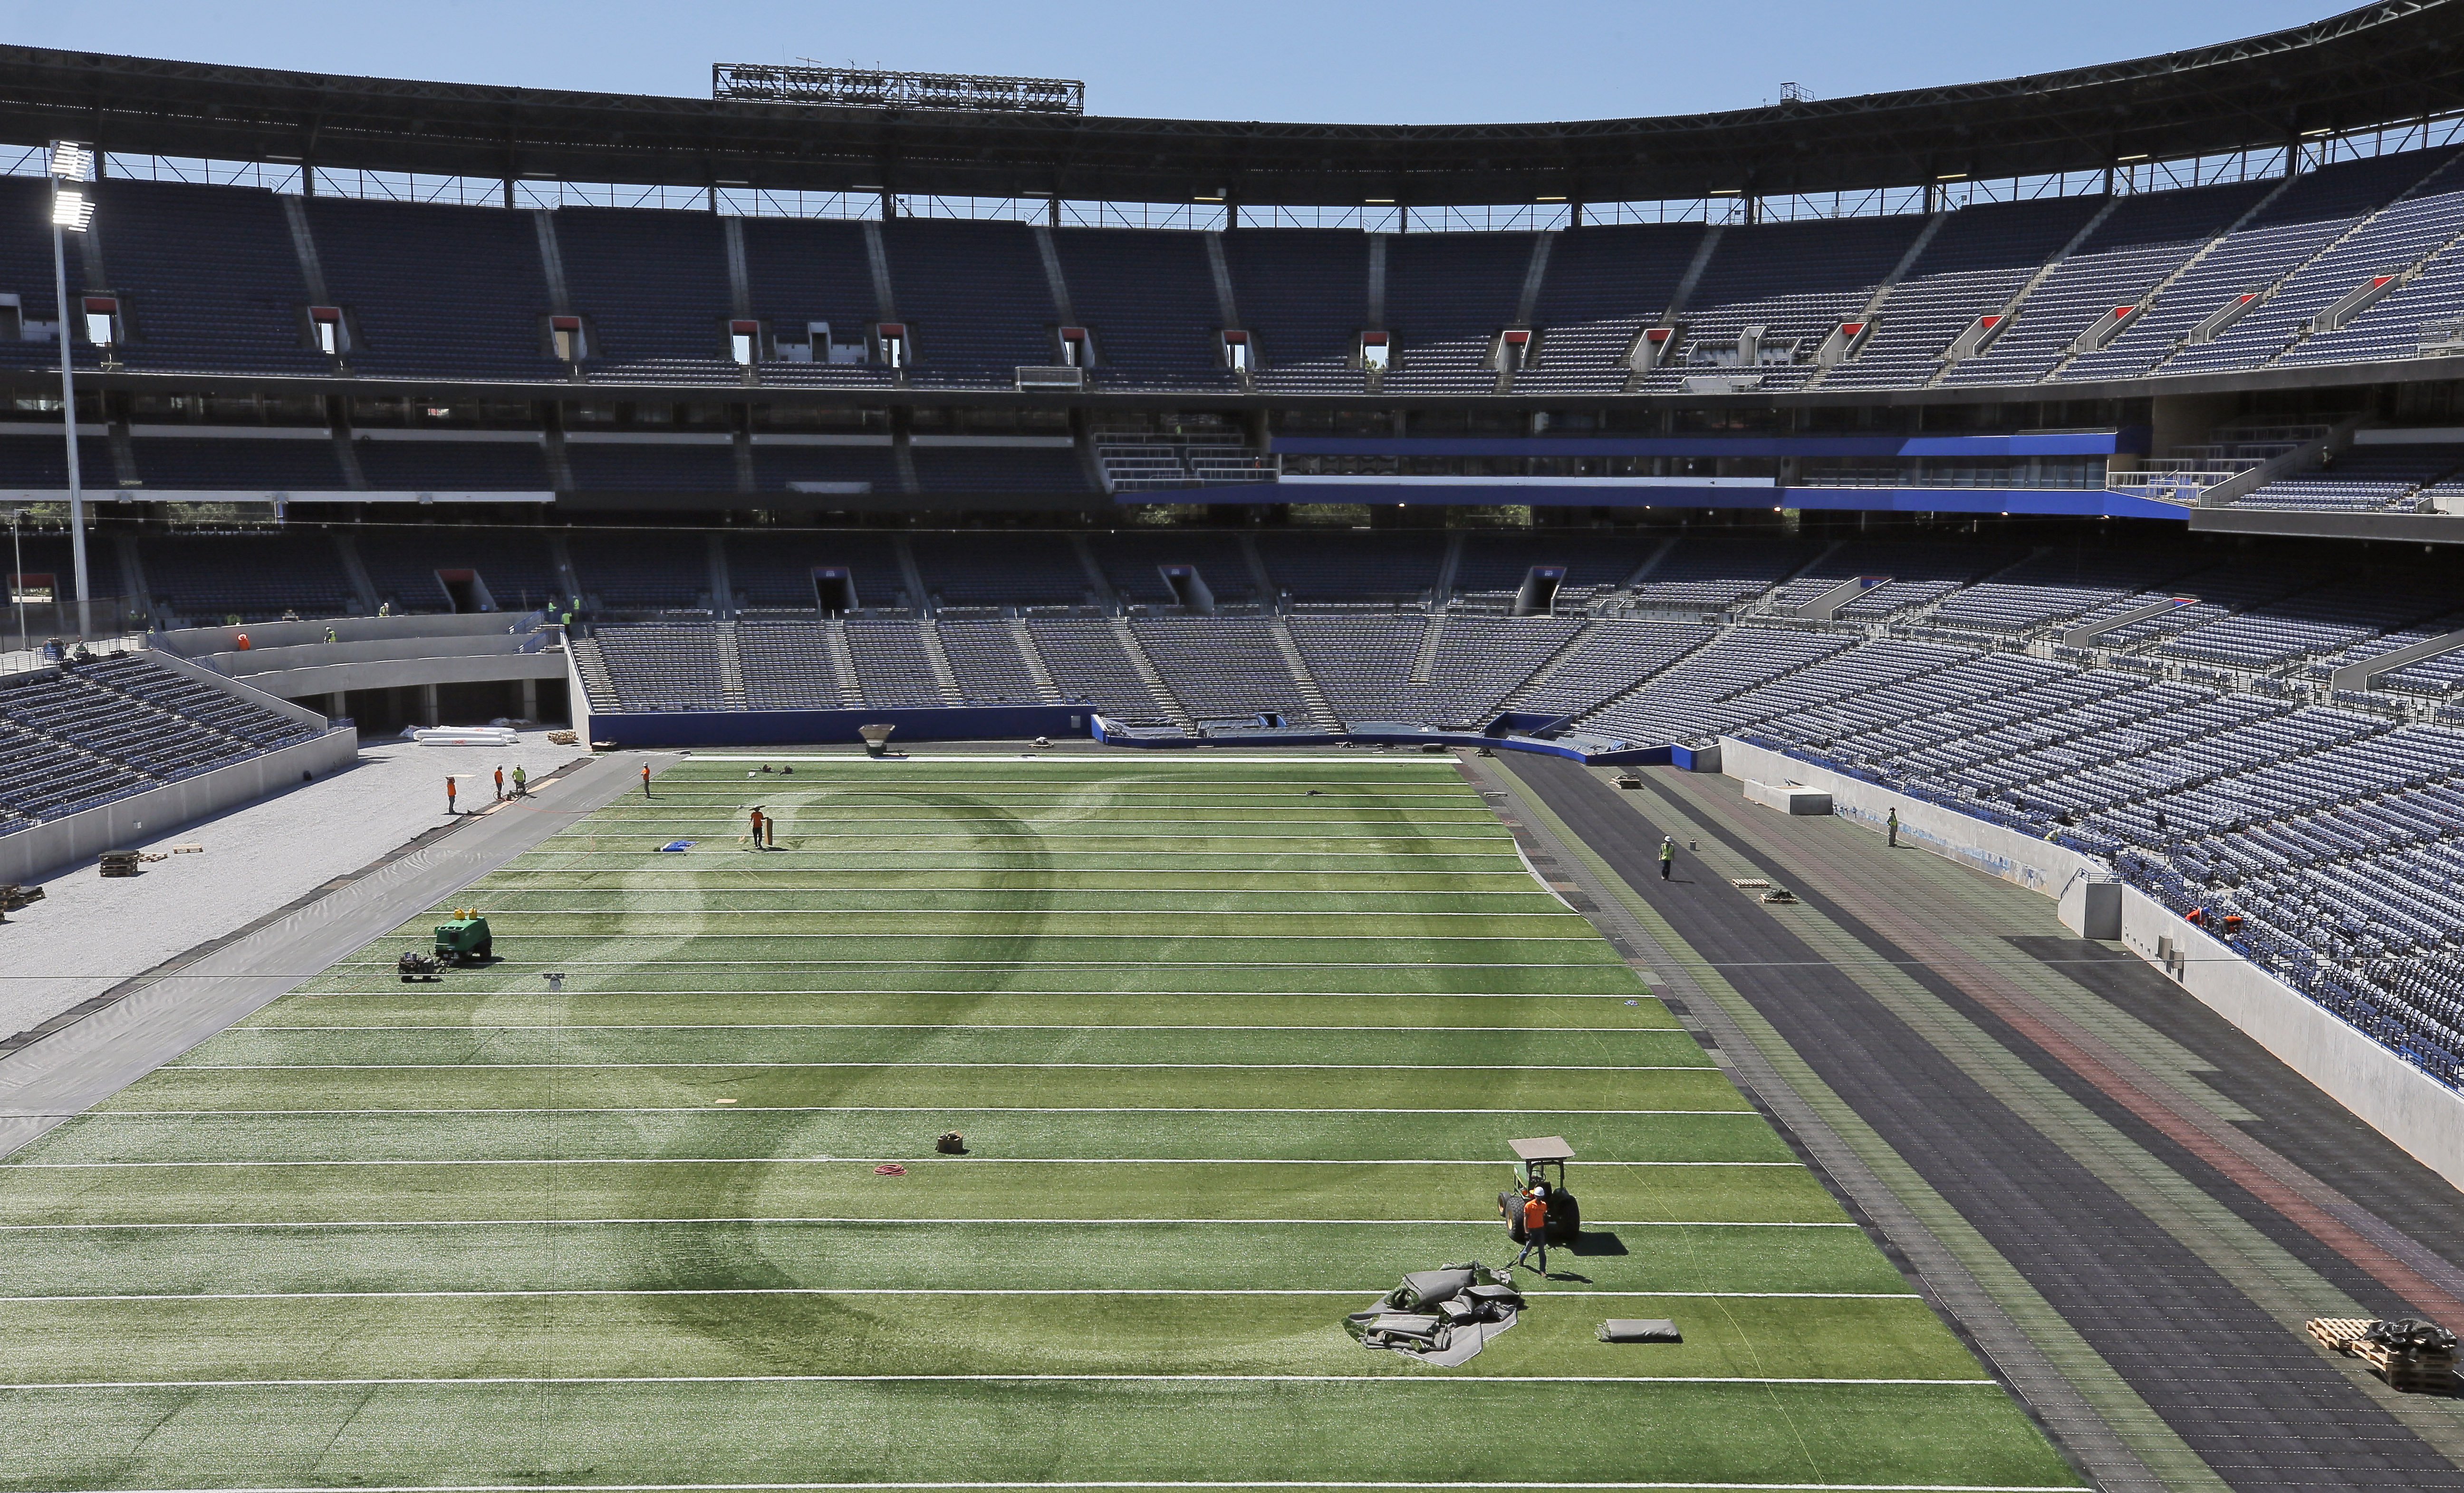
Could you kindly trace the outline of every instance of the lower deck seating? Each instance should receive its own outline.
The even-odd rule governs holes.
[[[130,652],[0,678],[0,835],[310,739],[315,727],[139,654]]]

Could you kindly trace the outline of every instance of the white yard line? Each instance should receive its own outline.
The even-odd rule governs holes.
[[[1748,1107],[1715,1109],[1647,1109],[1318,1108],[1121,1107],[930,1106],[737,1106],[721,1111],[706,1105],[689,1106],[587,1107],[451,1107],[408,1109],[98,1109],[79,1112],[97,1117],[244,1115],[288,1116],[352,1115],[666,1113],[1075,1113],[1118,1114],[1139,1113],[1228,1114],[1388,1114],[1402,1115],[1464,1114],[1517,1116],[1626,1117],[1661,1115],[1689,1116],[1712,1115],[1759,1118],[1759,1111]]]
[[[1287,867],[1247,866],[1225,868],[1191,867],[1177,863],[1151,869],[1231,876],[1356,876],[1434,875],[1453,879],[1507,878],[1517,885],[1507,889],[1371,889],[1343,894],[1447,895],[1496,895],[1503,891],[1528,895],[1529,880],[1519,867],[1511,870],[1432,870],[1403,871],[1329,867]],[[861,876],[877,883],[883,875],[979,871],[1015,874],[1020,868],[1012,866],[969,866],[919,867],[910,873],[876,866],[795,867],[779,865],[772,857],[790,851],[762,852],[762,861],[736,866],[735,870],[761,869],[782,874]],[[627,868],[626,875],[636,878],[651,874],[710,875],[728,874],[715,868],[672,865],[672,858]],[[1032,868],[1037,876],[1128,874],[1152,868],[1124,867],[1087,868],[1042,867]],[[518,862],[491,875],[519,874],[525,879],[564,874],[597,874],[569,867],[524,867]],[[976,883],[941,888],[901,885],[864,889],[993,890]],[[1181,889],[1290,896],[1256,888]],[[562,852],[571,856],[596,854],[613,858],[620,852]],[[772,887],[747,889],[802,891],[811,889]],[[737,890],[737,883],[713,885],[715,890]],[[544,845],[529,853],[534,856],[559,853]]]
[[[1566,934],[1350,933],[1094,933],[1064,931],[955,931],[928,932],[859,931],[723,932],[681,930],[670,932],[571,933],[531,933],[530,937],[566,939],[660,938],[688,937],[703,941],[725,939],[946,940],[957,938],[1007,941],[1024,938],[1158,942],[1234,941],[1336,941],[1391,944],[1412,939],[1433,942],[1561,942],[1590,944],[1600,942],[1595,933]]]
[[[1195,993],[1230,999],[1333,1000],[1400,999],[1595,1000],[1657,1001],[1662,998],[1645,990],[1602,993],[1413,992],[1209,991]],[[785,997],[995,996],[1003,992],[933,987],[846,989],[799,988],[730,989],[727,998]],[[567,994],[600,997],[691,996],[707,999],[707,991],[600,987]],[[1139,990],[1099,992],[1107,999],[1188,997],[1193,992]],[[294,996],[327,998],[393,994],[393,986],[375,990],[295,990]],[[1478,1032],[1500,1029],[1468,1026],[1430,1029]],[[350,1030],[390,1030],[379,1022]],[[1050,996],[1067,992],[1018,992],[1013,994]],[[514,992],[487,992],[499,999],[517,994]],[[258,1028],[240,1026],[230,1030],[253,1030]],[[1676,1030],[1680,1028],[1637,1028],[1652,1030]]]
[[[1682,1027],[1544,1027],[1281,1024],[1237,1023],[1005,1023],[843,1022],[816,1023],[756,1022],[737,1023],[506,1023],[474,1021],[466,1023],[392,1023],[349,1025],[255,1024],[229,1028],[232,1032],[351,1032],[447,1031],[467,1034],[508,1031],[754,1031],[758,1030],[902,1031],[915,1030],[986,1032],[1035,1031],[1095,1032],[1125,1031],[1353,1032],[1439,1033],[1483,1036],[1541,1033],[1686,1035]]]
[[[1361,889],[1342,891],[1344,897],[1391,896],[1419,897],[1453,897],[1467,896],[1529,898],[1541,895],[1520,886],[1490,889]],[[1111,895],[1290,896],[1294,893],[1253,888],[1147,888],[1093,889]],[[940,888],[907,885],[878,889],[876,894],[914,891],[993,893],[1013,889],[1023,898],[1043,894],[1041,889],[1001,889],[968,883]],[[526,886],[490,889],[498,894],[541,894],[547,892],[604,890],[622,895],[636,895],[647,889],[636,887],[609,889],[595,883],[573,887]],[[729,883],[718,889],[733,892],[803,893],[811,889],[795,885],[751,886],[740,883]],[[523,881],[564,873],[551,870],[523,872]],[[862,911],[905,910],[832,909],[836,911]],[[1507,874],[1500,872],[1478,872],[1484,876]],[[1017,909],[992,909],[988,911],[1011,911]],[[1124,911],[1173,911],[1131,909]],[[1429,915],[1492,915],[1477,913]],[[490,875],[506,875],[510,868]],[[1371,915],[1387,915],[1373,910]],[[921,910],[926,911],[968,911],[972,910]]]
[[[521,916],[816,916],[820,911],[835,916],[1013,916],[1023,913],[1038,916],[1477,916],[1484,920],[1501,916],[1567,916],[1564,911],[1451,911],[1444,910],[1392,910],[1388,907],[1370,907],[1366,910],[1293,910],[1289,907],[832,907],[825,911],[808,907],[499,907],[492,911],[496,920]]]
[[[1246,1479],[1234,1482],[1152,1481],[1061,1482],[735,1482],[721,1483],[459,1484],[347,1485],[356,1493],[1022,1493],[1025,1490],[1215,1490],[1230,1493],[1260,1489],[1326,1490],[1395,1489],[1399,1493],[1435,1488],[1476,1490],[1670,1490],[1675,1493],[1705,1489],[1705,1493],[2087,1493],[2079,1485],[1928,1484],[1601,1482],[1413,1481],[1407,1483],[1365,1480],[1304,1482]],[[333,1484],[316,1487],[280,1487],[126,1490],[130,1493],[334,1493]]]
[[[1410,961],[1372,961],[1368,958],[694,958],[692,968],[770,968],[774,966],[867,966],[870,968],[1582,968],[1582,972],[1627,967],[1600,957],[1587,963],[1511,961],[1441,961],[1437,958],[1414,958]],[[565,968],[642,968],[641,958],[559,958]],[[339,958],[318,974],[343,968],[394,968],[393,958]],[[710,991],[680,991],[680,996],[710,996]],[[1419,991],[1419,996],[1444,996],[1444,991]],[[992,991],[971,991],[971,996],[991,996]],[[515,958],[504,963],[540,963]],[[1204,996],[1220,996],[1220,991],[1199,991]],[[898,991],[882,991],[882,996],[897,996]],[[985,938],[998,938],[998,933],[985,933]]]
[[[315,1159],[249,1160],[239,1159],[0,1163],[0,1175],[18,1170],[106,1170],[451,1167],[788,1165],[871,1165],[918,1161],[914,1155],[824,1155],[801,1156],[763,1155],[718,1157],[637,1156],[585,1157]],[[1086,1157],[991,1157],[935,1154],[917,1164],[986,1166],[1222,1166],[1457,1167],[1502,1168],[1507,1163],[1492,1159],[1207,1157],[1203,1158],[1132,1156]],[[1795,1161],[1585,1161],[1584,1168],[1760,1169],[1799,1170]]]
[[[231,1064],[174,1062],[159,1071],[432,1071],[714,1069],[876,1069],[889,1068],[1130,1070],[1547,1072],[1712,1072],[1718,1068],[1707,1061],[1692,1065],[1573,1065],[1552,1064],[1487,1065],[1309,1063],[1249,1064],[1221,1063],[934,1061],[930,1060],[834,1061],[757,1061],[736,1060],[545,1063],[395,1063]]]
[[[1198,996],[1217,996],[1227,1000],[1660,1000],[1651,991],[1551,991],[1542,994],[1521,991],[1198,991]],[[741,996],[1001,996],[1001,991],[959,991],[917,985],[896,991],[867,987],[864,991],[822,991],[798,985],[774,991],[727,991],[728,999]],[[643,991],[602,985],[589,991],[566,991],[566,996],[690,996],[710,1001],[710,991]],[[1095,991],[1108,1000],[1141,1000],[1145,998],[1184,998],[1194,991]],[[392,984],[373,991],[294,991],[294,996],[393,996]],[[1514,1027],[1428,1027],[1435,1032],[1485,1032]],[[383,1032],[393,1029],[378,1021],[363,1027],[346,1027],[353,1032]],[[1067,996],[1067,991],[1023,991],[1023,996]],[[1683,1030],[1680,1027],[1635,1027],[1653,1032]],[[516,991],[488,991],[488,995],[506,999]],[[253,1032],[262,1027],[229,1027],[235,1032]],[[1404,1027],[1367,1027],[1371,1030],[1408,1030]],[[1566,1027],[1531,1027],[1544,1033]]]
[[[1218,1490],[1230,1493],[1260,1489],[1328,1490],[1395,1489],[1399,1493],[1435,1488],[1476,1490],[1669,1490],[1674,1493],[1704,1489],[1704,1493],[2088,1493],[2079,1485],[1801,1483],[1687,1482],[1542,1482],[1415,1480],[1407,1483],[1374,1480],[1289,1481],[1246,1479],[1234,1482],[1156,1481],[915,1482],[736,1482],[722,1483],[462,1484],[346,1485],[355,1493],[1022,1493],[1025,1490]],[[189,1489],[137,1489],[126,1493],[336,1493],[332,1486]]]
[[[207,1388],[361,1388],[401,1386],[450,1387],[661,1384],[897,1383],[971,1382],[997,1383],[1087,1382],[1145,1383],[1305,1383],[1341,1385],[1560,1384],[1693,1384],[1760,1386],[1795,1385],[1867,1385],[1999,1388],[1995,1379],[1833,1376],[1597,1375],[1447,1375],[1442,1377],[1403,1374],[1005,1373],[937,1373],[829,1374],[488,1376],[464,1378],[417,1376],[309,1379],[217,1379],[0,1383],[0,1393],[108,1390],[189,1390]]]

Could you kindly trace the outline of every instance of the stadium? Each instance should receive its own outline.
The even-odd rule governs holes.
[[[1642,1488],[1823,1493],[2464,1486],[2464,0],[2385,0],[2287,31],[2074,71],[1680,117],[1453,125],[1305,124],[1090,116],[1076,82],[720,63],[707,99],[412,81],[0,46],[0,505],[9,518],[0,722],[0,1487],[22,1489]]]

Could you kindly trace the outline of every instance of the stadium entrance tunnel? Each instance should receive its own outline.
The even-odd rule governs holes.
[[[844,567],[818,567],[811,572],[817,608],[825,616],[843,615],[857,609],[860,604],[851,572]]]

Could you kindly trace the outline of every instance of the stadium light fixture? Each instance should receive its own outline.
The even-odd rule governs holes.
[[[96,163],[92,149],[79,142],[53,141],[48,165],[52,187],[51,215],[57,315],[55,335],[58,344],[75,586],[80,637],[91,631],[89,574],[74,377],[74,361],[65,264],[65,231],[85,231],[92,220],[95,203],[80,187]]]

